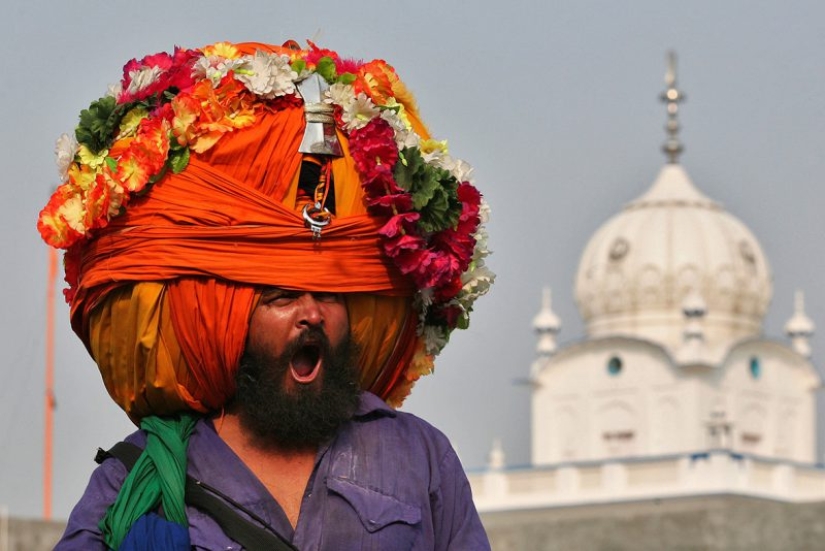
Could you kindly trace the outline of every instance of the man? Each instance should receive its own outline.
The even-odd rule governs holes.
[[[448,156],[444,143],[431,140],[403,83],[385,61],[353,61],[313,46],[220,43],[197,50],[181,49],[128,62],[120,87],[82,112],[75,143],[65,139],[59,153],[67,178],[41,214],[38,226],[47,243],[65,249],[72,325],[97,362],[110,395],[142,429],[106,455],[70,518],[60,549],[489,549],[458,458],[444,436],[423,421],[395,410],[420,375],[428,373],[454,327],[466,327],[473,302],[493,281],[485,266],[484,202],[469,180],[469,166]]]

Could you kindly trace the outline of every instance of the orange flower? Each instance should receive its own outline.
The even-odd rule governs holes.
[[[106,182],[106,176],[99,174],[94,183],[85,195],[84,200],[86,207],[85,218],[84,223],[88,231],[90,229],[102,228],[108,225],[110,208],[111,195],[109,187]]]
[[[196,98],[189,94],[180,94],[172,100],[171,105],[174,113],[174,117],[172,121],[172,130],[180,146],[187,146],[196,139],[195,129],[195,124],[201,111],[200,107],[200,103]]]
[[[128,148],[119,159],[114,177],[120,182],[125,189],[131,192],[139,192],[149,183],[151,178],[161,170],[167,158],[169,147],[169,124],[165,119],[157,118],[151,119],[147,118],[141,121],[136,138],[131,142]]]
[[[393,67],[382,60],[374,60],[361,66],[359,72],[353,85],[357,93],[362,92],[369,96],[376,105],[387,105],[393,99],[406,107],[414,107],[414,99],[412,94],[398,77]]]
[[[57,189],[39,215],[37,226],[42,237],[51,246],[57,248],[66,248],[82,237],[85,230],[81,225],[77,224],[78,218],[78,206],[82,210],[82,202],[81,191],[69,182],[65,182]]]
[[[245,87],[232,76],[228,74],[215,89],[208,80],[201,81],[192,92],[192,97],[200,102],[200,112],[194,124],[193,136],[188,139],[191,150],[197,153],[203,153],[212,147],[224,133],[251,126],[255,123],[258,106],[255,96],[248,92]],[[184,114],[187,109],[191,109],[190,104],[183,104]]]

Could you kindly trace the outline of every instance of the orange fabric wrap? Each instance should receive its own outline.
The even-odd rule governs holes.
[[[297,185],[302,156],[297,151],[304,131],[303,109],[289,108],[276,112],[262,111],[254,127],[227,134],[208,152],[192,156],[188,167],[180,174],[167,174],[143,196],[132,198],[124,214],[113,219],[97,238],[82,244],[78,290],[71,306],[72,325],[98,364],[110,395],[134,419],[186,409],[206,411],[220,408],[234,393],[234,377],[245,342],[249,317],[256,302],[256,287],[271,285],[301,290],[347,293],[351,330],[361,349],[362,386],[386,398],[403,379],[402,374],[414,353],[416,317],[410,303],[414,288],[383,255],[378,230],[385,221],[366,215],[359,178],[349,154],[332,162],[337,216],[315,243],[296,208]],[[338,135],[346,153],[346,137]]]

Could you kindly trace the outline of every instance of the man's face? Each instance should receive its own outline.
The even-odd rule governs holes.
[[[274,358],[280,356],[294,343],[301,339],[301,345],[290,357],[284,388],[288,391],[306,385],[317,388],[322,382],[329,358],[325,358],[321,341],[324,334],[333,350],[349,337],[349,324],[346,306],[340,294],[294,291],[268,287],[262,294],[259,303],[251,316],[246,348],[246,352],[253,356]]]
[[[259,445],[287,450],[312,449],[331,438],[340,425],[351,417],[358,403],[359,388],[354,364],[355,348],[350,338],[347,311],[341,296],[334,294],[295,292],[269,288],[264,292],[258,305],[251,316],[246,348],[236,377],[237,389],[234,403],[243,426]]]

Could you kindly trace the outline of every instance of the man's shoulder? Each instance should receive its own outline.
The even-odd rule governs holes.
[[[443,432],[425,420],[412,413],[393,409],[378,397],[368,392],[363,392],[361,398],[361,404],[355,418],[355,424],[356,430],[390,433],[398,433],[404,436],[404,440],[413,445],[423,445],[438,450],[452,449],[449,440]]]

